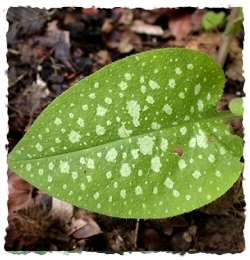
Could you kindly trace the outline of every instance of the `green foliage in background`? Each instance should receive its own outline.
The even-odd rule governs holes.
[[[10,154],[8,160],[10,168],[26,180],[45,192],[80,207],[103,214],[126,218],[160,218],[178,215],[200,207],[216,199],[225,193],[240,176],[242,169],[240,161],[242,153],[242,140],[237,136],[231,135],[229,126],[223,122],[230,114],[216,112],[216,106],[222,94],[225,80],[223,70],[207,55],[196,51],[185,49],[169,48],[155,50],[137,54],[113,63],[80,81],[53,101],[43,112]]]
[[[226,20],[226,17],[224,12],[221,12],[217,13],[212,11],[208,11],[204,16],[202,22],[202,26],[205,31],[211,31],[219,27],[223,26]]]
[[[230,35],[234,36],[238,34],[242,31],[243,27],[243,21],[244,19],[243,12],[242,8],[237,8],[237,14],[236,18],[232,20],[230,24],[225,31],[225,35],[230,36]]]
[[[235,98],[231,100],[229,104],[229,108],[230,110],[234,115],[242,117],[243,115],[244,110],[243,109],[243,99],[241,98]]]

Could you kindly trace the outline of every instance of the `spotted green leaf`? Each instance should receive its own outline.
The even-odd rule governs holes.
[[[216,199],[226,192],[238,178],[242,169],[240,159],[242,152],[242,142],[240,138],[231,134],[229,128],[224,122],[225,114],[216,112],[216,105],[222,94],[224,83],[224,74],[220,67],[208,56],[200,52],[186,49],[169,48],[145,52],[113,63],[80,81],[60,96],[47,107],[9,156],[9,167],[25,179],[43,191],[77,206],[96,212],[117,217],[132,218],[159,218],[177,215],[200,207]]]

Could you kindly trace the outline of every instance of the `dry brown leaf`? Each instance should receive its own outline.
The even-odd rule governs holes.
[[[227,77],[233,80],[237,80],[241,82],[245,81],[244,80],[242,68],[243,66],[242,53],[242,49],[239,45],[239,43],[237,39],[235,38],[233,38],[230,43],[229,59],[228,60],[225,73]]]
[[[201,29],[202,25],[203,16],[204,16],[206,12],[205,11],[204,9],[196,9],[194,13],[193,12],[191,19],[192,17],[192,31],[199,31]]]
[[[87,226],[87,221],[83,220],[85,219],[77,218],[73,217],[71,221],[71,225],[69,229],[68,234],[70,235],[79,229],[85,226],[86,224]]]
[[[52,202],[51,215],[53,218],[54,219],[62,220],[64,222],[69,222],[71,219],[73,215],[73,205],[66,202],[60,200],[56,198],[53,198]]]
[[[107,34],[111,32],[112,32],[114,25],[113,27],[113,23],[112,19],[108,18],[107,20],[106,18],[102,26],[101,30],[102,32]]]
[[[96,222],[91,218],[86,219],[88,220],[82,220],[78,222],[78,225],[83,225],[72,234],[74,238],[81,239],[88,238],[102,233],[101,229],[100,228]]]
[[[119,53],[128,53],[132,51],[133,50],[140,50],[140,49],[142,45],[140,37],[134,33],[130,31],[127,30],[122,32],[117,31],[113,31],[108,37],[107,42],[108,47],[113,49],[117,49],[121,52]]]
[[[89,8],[82,8],[81,11],[84,15],[93,16],[94,15],[98,15],[99,11],[96,7],[93,6]]]
[[[120,8],[116,9],[116,12],[120,13],[121,15],[118,21],[118,24],[127,25],[131,24],[131,23],[133,20],[133,13],[132,9],[123,8]]]
[[[169,28],[172,34],[175,36],[176,40],[180,40],[187,37],[187,36],[192,30],[192,16],[191,14],[187,14],[180,17],[178,17],[169,21]]]
[[[92,55],[91,55],[94,60],[100,65],[103,65],[101,66],[108,64],[109,62],[110,64],[112,60],[108,51],[106,50],[101,50],[96,53]]]
[[[131,31],[135,32],[139,34],[145,34],[149,35],[160,36],[164,35],[164,31],[161,27],[157,25],[153,25],[147,24],[140,20],[135,20],[132,25],[131,27]]]
[[[41,46],[53,48],[55,53],[54,55],[56,59],[60,60],[61,61],[71,68],[71,64],[69,64],[70,56],[71,58],[70,49],[70,45],[71,47],[70,40],[70,35],[69,31],[60,30],[58,27],[58,20],[54,20],[48,23],[46,32],[45,36],[34,37],[34,41],[39,43]]]
[[[185,47],[197,50],[203,51],[215,58],[217,57],[217,50],[221,43],[221,35],[217,33],[207,32],[199,35],[190,37],[187,41]]]
[[[22,208],[26,207],[30,204],[33,187],[27,182],[22,179],[14,173],[12,172],[8,172],[8,181],[9,193],[8,204],[9,214]]]

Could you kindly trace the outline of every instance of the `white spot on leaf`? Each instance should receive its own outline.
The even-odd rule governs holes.
[[[132,130],[130,130],[126,129],[125,125],[123,124],[118,130],[118,136],[122,138],[124,138],[128,137],[132,134]]]
[[[167,177],[164,182],[164,184],[167,188],[172,189],[174,185],[174,182],[171,180],[173,179],[171,179],[168,177]]]
[[[87,111],[88,109],[88,105],[86,104],[84,105],[82,105],[82,109],[83,111]]]
[[[105,157],[105,159],[109,162],[115,162],[116,160],[116,158],[118,154],[116,149],[115,148],[111,148],[107,153]]]
[[[112,177],[112,173],[113,172],[109,171],[107,172],[106,173],[106,178],[109,179]]]
[[[221,177],[222,173],[220,171],[216,170],[215,175],[217,177]]]
[[[176,190],[173,190],[173,196],[177,198],[178,197],[180,196],[180,192]]]
[[[130,176],[131,172],[131,169],[129,164],[127,163],[123,163],[120,170],[120,173],[122,177],[126,177]]]
[[[141,85],[141,89],[140,87],[142,93],[145,94],[146,92],[146,86],[145,85]]]
[[[97,200],[99,198],[100,194],[99,192],[95,192],[93,196],[94,199]]]
[[[158,192],[158,187],[155,186],[153,189],[153,194],[157,194]]]
[[[213,154],[209,154],[208,159],[210,163],[214,163],[215,160],[215,156]]]
[[[198,179],[202,176],[201,175],[200,171],[196,170],[192,173],[193,178]]]
[[[99,136],[104,135],[106,131],[104,127],[100,125],[96,125],[96,134]]]
[[[125,189],[121,189],[120,194],[120,195],[124,200],[126,197],[126,190]]]
[[[226,151],[224,147],[220,147],[219,150],[219,151],[221,155],[225,155]]]
[[[53,170],[55,165],[54,164],[53,162],[50,162],[48,166],[49,170]]]
[[[168,84],[169,87],[171,88],[175,88],[176,84],[175,79],[169,79]]]
[[[75,180],[78,178],[78,173],[74,171],[75,172],[72,172],[71,176],[72,174],[72,179]]]
[[[118,85],[121,90],[123,91],[127,89],[128,87],[128,86],[127,82],[123,81],[121,81]]]
[[[104,116],[106,114],[107,110],[107,109],[99,105],[98,104],[96,111],[96,115],[99,116]]]
[[[127,81],[131,80],[132,79],[132,75],[129,73],[125,73],[124,76]]]
[[[82,183],[80,184],[80,188],[83,192],[84,191],[86,187],[84,183]]]
[[[62,124],[62,120],[61,119],[57,117],[58,118],[55,118],[54,122],[57,126],[61,124]]]
[[[195,85],[194,90],[194,94],[197,95],[199,94],[201,89],[201,85],[200,84],[196,84],[198,85]]]
[[[197,106],[199,111],[203,111],[204,107],[204,105],[203,101],[199,99],[197,103]]]
[[[68,162],[66,161],[60,161],[59,168],[61,173],[69,173],[70,167]]]
[[[112,105],[112,99],[110,97],[106,97],[104,101],[105,101],[105,103],[110,105],[111,103]]]
[[[154,98],[151,96],[147,96],[146,100],[149,104],[153,104],[154,102]]]
[[[145,136],[145,137],[138,138],[137,144],[138,144],[140,151],[143,155],[152,155],[152,152],[154,144],[153,138],[149,136]]]
[[[166,114],[171,115],[173,110],[171,106],[169,104],[165,104],[163,108],[163,110]]]
[[[187,128],[185,127],[181,127],[180,130],[181,134],[184,135],[187,133]]]
[[[155,81],[153,80],[149,80],[149,82],[148,83],[151,89],[156,90],[154,89],[159,89],[160,88],[159,84]]]
[[[159,172],[162,165],[159,157],[157,156],[156,156],[152,158],[151,161],[151,169],[155,172]]]
[[[175,68],[175,73],[178,75],[182,74],[182,70],[178,67]]]
[[[166,151],[168,148],[168,140],[164,138],[162,138],[161,141],[160,145],[160,149],[164,152],[166,152]]]
[[[89,158],[88,160],[87,158],[87,165],[86,163],[87,168],[92,169],[96,168],[95,167],[95,165],[94,160]]]
[[[153,130],[156,130],[161,128],[161,125],[160,124],[156,122],[152,122],[151,127]]]
[[[178,162],[178,166],[180,170],[182,170],[186,168],[187,166],[187,165],[184,159],[180,159]]]
[[[26,167],[25,167],[27,171],[31,171],[32,167],[30,163],[26,164]]]
[[[36,149],[40,152],[44,151],[43,150],[43,146],[39,143],[38,142],[35,146]]]
[[[80,141],[81,137],[81,135],[77,132],[73,130],[71,130],[70,134],[68,136],[70,142],[72,143],[76,143]]]
[[[89,98],[94,99],[96,98],[96,94],[94,93],[90,93],[89,96]]]
[[[200,129],[198,130],[199,134],[196,135],[196,138],[197,144],[200,148],[204,148],[204,149],[208,147],[208,140],[206,134]]]
[[[185,97],[185,96],[184,92],[181,92],[178,94],[179,98],[184,99]]]
[[[138,195],[142,195],[143,194],[143,190],[141,186],[136,186],[135,190],[135,194]]]
[[[78,118],[77,123],[82,129],[85,125],[85,123],[83,119],[82,118]]]
[[[133,159],[138,159],[139,155],[139,149],[132,149],[131,152]]]
[[[132,118],[134,126],[137,127],[140,125],[139,119],[140,117],[140,110],[141,110],[140,106],[137,101],[133,100],[127,102],[127,109],[129,114]]]

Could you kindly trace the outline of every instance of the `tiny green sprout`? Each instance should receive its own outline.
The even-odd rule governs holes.
[[[225,13],[223,12],[215,13],[217,12],[209,11],[204,16],[202,21],[202,25],[205,31],[211,31],[221,26],[225,23],[226,19]]]
[[[223,92],[225,78],[222,69],[206,54],[193,50],[177,48],[169,48],[149,51],[127,57],[109,65],[80,81],[53,101],[40,115],[26,134],[9,155],[8,160],[9,167],[23,178],[44,192],[83,208],[103,214],[117,217],[141,219],[170,217],[199,208],[222,196],[239,178],[243,167],[240,161],[242,154],[242,138],[231,134],[229,125],[224,122],[232,114],[216,112],[216,106]]]

